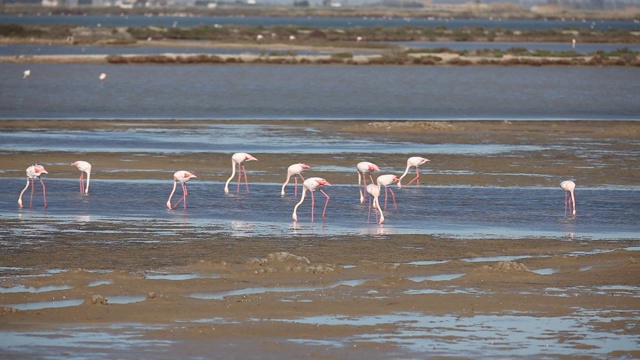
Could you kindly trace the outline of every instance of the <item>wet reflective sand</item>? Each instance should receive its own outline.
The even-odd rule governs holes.
[[[304,122],[247,123],[235,128],[224,122],[139,123],[95,122],[90,130],[84,122],[2,123],[2,161],[0,203],[0,349],[9,358],[80,358],[103,356],[116,358],[199,357],[215,354],[243,358],[334,358],[353,357],[414,359],[443,356],[466,358],[558,358],[576,356],[596,358],[633,358],[639,356],[638,299],[640,295],[637,217],[640,201],[637,183],[638,125],[626,122],[561,124],[555,123],[430,123],[328,122],[313,127]],[[361,159],[377,162],[384,173],[402,174],[407,155],[424,155],[432,160],[423,169],[420,187],[394,187],[398,209],[388,200],[383,226],[369,221],[367,205],[359,203],[354,164]],[[304,175],[327,177],[334,185],[324,189],[331,196],[326,220],[318,216],[325,197],[316,197],[316,221],[311,223],[309,198],[299,209],[300,222],[290,220],[296,200],[291,184],[284,198],[279,193],[287,165],[301,161],[313,165]],[[245,136],[253,140],[246,146],[260,160],[247,164],[251,192],[236,194],[235,179],[227,196],[222,190],[230,172],[230,156]],[[25,184],[24,168],[33,162],[44,163],[49,173],[46,177],[48,208],[44,210],[38,182],[31,208],[18,209],[16,196]],[[188,208],[165,209],[175,169],[196,171],[198,178],[189,182]],[[94,164],[90,196],[79,195],[77,170],[70,165],[80,156]],[[557,184],[568,177],[577,181],[578,216],[564,216],[564,193]],[[34,143],[44,128],[40,151],[33,151],[22,142]],[[207,142],[217,134],[222,140]]]

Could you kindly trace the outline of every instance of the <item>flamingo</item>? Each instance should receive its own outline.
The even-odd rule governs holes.
[[[31,72],[28,68],[27,70],[24,70],[23,75],[23,79],[27,79],[31,74]]]
[[[77,167],[81,172],[79,180],[80,184],[80,192],[88,195],[89,191],[89,187],[91,170],[92,167],[91,164],[85,161],[76,161],[71,165]],[[86,188],[83,189],[84,183],[84,173],[88,174],[87,175],[87,179]]]
[[[416,177],[409,182],[406,186],[408,186],[415,181],[416,181],[416,185],[419,185],[419,179],[420,175],[419,170],[419,166],[425,164],[425,163],[430,161],[431,160],[421,157],[410,157],[407,161],[407,165],[406,169],[404,173],[399,179],[398,184],[398,188],[401,188],[401,180],[406,176],[408,172],[411,167],[415,167],[416,171]]]
[[[174,173],[173,177],[174,179],[174,184],[166,205],[168,209],[175,209],[181,201],[184,201],[184,207],[186,210],[186,198],[188,194],[186,183],[193,178],[197,178],[196,174],[189,173],[191,172],[181,170]],[[173,196],[177,186],[178,181],[182,184],[183,196],[180,200],[178,200],[172,207],[171,202],[172,196]]]
[[[26,170],[27,180],[25,188],[21,192],[18,200],[18,204],[21,209],[23,207],[22,200],[22,196],[29,186],[29,182],[31,181],[32,188],[31,192],[30,203],[30,208],[32,207],[32,203],[35,185],[34,182],[37,177],[40,181],[42,186],[43,192],[44,204],[44,208],[47,208],[46,195],[46,188],[43,181],[40,177],[43,174],[48,174],[45,168],[41,165],[35,165],[29,166]]]
[[[399,178],[397,176],[390,174],[386,174],[388,175],[382,175],[378,177],[376,181],[377,184],[381,189],[383,185],[385,189],[385,205],[384,207],[386,211],[387,201],[387,191],[390,191],[391,193],[394,205],[394,208],[397,209],[397,207],[395,199],[395,195],[393,191],[389,186],[394,183],[399,181]]]
[[[247,192],[249,192],[249,187],[248,185],[246,171],[243,162],[245,161],[258,160],[251,155],[247,153],[235,153],[232,157],[232,173],[230,177],[226,182],[224,192],[229,193],[228,187],[229,183],[233,178],[235,174],[236,170],[236,163],[238,166],[238,172],[237,193],[241,192],[240,191],[240,184],[242,172],[244,175]]]
[[[105,80],[106,80],[107,76],[106,73],[102,72],[104,73],[102,73],[99,75],[99,79],[101,82]]]
[[[371,162],[361,162],[356,165],[357,169],[358,177],[358,185],[360,196],[360,203],[364,203],[365,201],[364,193],[362,188],[360,188],[361,182],[366,189],[366,179],[365,175],[368,174],[372,184],[374,182],[370,172],[379,171],[379,167]]]
[[[565,217],[567,213],[567,208],[568,206],[574,217],[576,215],[575,192],[574,194],[575,186],[575,182],[567,180],[560,183],[560,187],[565,191]]]
[[[380,186],[375,184],[370,184],[365,187],[367,192],[372,198],[370,205],[369,203],[368,222],[370,221],[370,214],[372,206],[374,211],[380,211],[380,218],[377,224],[381,224],[385,221],[384,215],[381,208],[379,204]],[[376,213],[376,219],[377,217],[377,212]]]
[[[326,210],[330,197],[320,188],[325,185],[332,186],[329,182],[323,178],[317,177],[312,177],[307,179],[303,183],[303,189],[300,200],[295,206],[293,212],[292,217],[294,221],[298,221],[297,212],[298,207],[302,204],[305,198],[306,191],[310,191],[312,200],[311,205],[311,221],[314,222],[314,209],[315,205],[314,192],[317,190],[321,192],[326,198],[324,209],[322,215],[323,218],[325,218]]]
[[[297,163],[299,164],[294,164],[289,166],[287,172],[287,177],[283,185],[281,191],[281,196],[285,196],[285,187],[289,182],[291,177],[294,176],[295,185],[295,189],[294,196],[298,197],[297,196],[298,178],[299,176],[304,183],[304,178],[301,174],[303,171],[310,168],[310,166],[302,163]]]

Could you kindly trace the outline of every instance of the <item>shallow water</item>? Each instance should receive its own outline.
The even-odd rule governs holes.
[[[640,83],[628,80],[635,78],[637,69],[630,67],[533,67],[471,66],[460,67],[426,66],[362,66],[340,65],[331,66],[269,65],[93,65],[71,64],[28,64],[32,75],[26,80],[21,79],[26,64],[3,64],[0,69],[3,85],[0,89],[0,118],[7,119],[290,119],[317,120],[328,119],[439,120],[482,119],[503,120],[532,119],[576,119],[580,120],[607,119],[638,120],[640,108]],[[101,83],[97,77],[102,71],[108,74],[107,80]]]
[[[309,195],[298,210],[299,222],[292,221],[292,210],[298,200],[290,194],[283,198],[279,194],[280,184],[263,183],[251,185],[251,192],[236,194],[234,185],[230,194],[224,195],[222,183],[198,179],[190,182],[186,210],[181,206],[172,211],[165,207],[172,181],[138,180],[92,180],[92,193],[88,196],[77,194],[77,179],[46,179],[48,208],[44,210],[41,190],[38,183],[32,208],[19,209],[16,202],[19,191],[24,185],[24,179],[3,179],[6,188],[14,191],[0,193],[0,216],[8,220],[20,220],[22,225],[8,229],[0,235],[2,246],[11,246],[16,237],[23,241],[29,241],[30,232],[37,229],[37,235],[65,231],[84,231],[90,229],[93,234],[89,242],[101,233],[123,232],[129,227],[149,225],[149,230],[159,234],[191,229],[201,232],[242,237],[269,236],[427,234],[463,238],[520,238],[543,237],[567,239],[636,239],[640,233],[637,214],[640,203],[640,189],[580,189],[578,217],[564,217],[564,193],[559,188],[510,188],[455,186],[425,186],[396,189],[397,211],[389,203],[385,215],[386,221],[381,225],[368,221],[368,206],[360,203],[356,185],[336,185],[324,189],[330,197],[326,220],[321,219],[325,196],[316,193],[315,221],[311,223],[311,200]],[[74,224],[79,226],[60,230],[59,225]],[[29,192],[22,199],[29,206]],[[127,241],[147,241],[141,238]]]

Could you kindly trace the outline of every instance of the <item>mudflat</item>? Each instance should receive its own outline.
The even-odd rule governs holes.
[[[172,228],[157,222],[94,222],[82,224],[0,217],[2,246],[0,258],[1,347],[4,358],[108,357],[113,358],[375,358],[578,358],[640,358],[640,329],[636,323],[640,314],[639,239],[613,240],[527,238],[521,239],[465,239],[426,235],[306,236],[241,237],[208,234],[194,227]],[[495,171],[527,174],[530,166],[550,178],[561,177],[569,165],[588,186],[637,185],[638,123],[613,121],[415,122],[324,121],[316,123],[285,121],[268,124],[290,128],[293,133],[312,127],[318,136],[432,143],[469,143],[530,144],[549,148],[535,158],[518,151],[504,155],[449,154],[430,162],[432,169],[470,169],[478,176],[429,175],[429,182],[420,186],[456,184],[495,185],[495,176],[482,175]],[[132,129],[147,127],[196,127],[216,121],[5,121],[0,121],[2,131],[65,129]],[[1,177],[23,177],[25,165],[45,159],[65,163],[70,153],[13,151],[3,154]],[[255,154],[261,160],[251,165],[263,173],[262,181],[279,181],[289,161],[276,154]],[[228,167],[229,154],[196,154],[190,161],[212,167],[202,175],[214,177]],[[92,153],[103,168],[144,166],[141,160],[122,161],[123,153]],[[497,186],[532,186],[536,180],[517,175],[504,178]],[[310,156],[313,164],[352,163],[338,154]],[[175,170],[165,157],[147,157],[153,169]],[[404,162],[409,154],[382,154],[380,162]],[[336,176],[335,183],[353,183],[353,175]],[[584,156],[584,149],[598,148],[598,157]],[[134,178],[150,175],[128,170],[126,176]],[[119,175],[106,172],[100,176],[115,178]],[[77,175],[67,169],[70,178]]]

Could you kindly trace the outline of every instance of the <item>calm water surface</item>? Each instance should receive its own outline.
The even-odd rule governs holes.
[[[368,66],[232,65],[88,65],[30,64],[31,78],[21,79],[25,64],[4,64],[0,68],[0,119],[306,119],[311,120],[334,119],[394,119],[401,120],[424,119],[505,119],[640,119],[640,82],[636,81],[639,69],[623,67],[465,67]],[[101,83],[97,77],[102,71],[108,74],[107,80]]]
[[[425,18],[386,18],[364,17],[360,18],[352,17],[275,17],[229,16],[196,16],[164,15],[156,16],[134,15],[111,16],[97,15],[56,15],[46,14],[30,15],[0,14],[0,23],[16,23],[26,25],[49,24],[69,24],[81,26],[132,26],[136,27],[145,26],[184,27],[226,25],[261,26],[269,27],[274,26],[301,26],[331,28],[373,27],[381,26],[386,27],[417,26],[433,27],[442,26],[453,29],[457,28],[472,27],[534,30],[551,29],[588,29],[605,30],[609,29],[634,30],[640,29],[640,24],[631,20],[623,21],[607,21],[603,20],[589,21],[578,19],[550,20],[516,19],[497,19],[489,18],[485,19]]]

